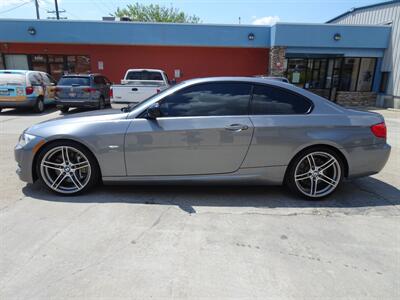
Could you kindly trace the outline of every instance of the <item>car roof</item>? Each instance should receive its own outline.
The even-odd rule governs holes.
[[[231,76],[229,77],[208,77],[192,79],[186,80],[185,83],[190,84],[202,83],[227,81],[234,82],[242,82],[251,83],[266,84],[283,87],[287,89],[293,89],[294,86],[285,82],[279,81],[278,80],[264,77],[241,77]],[[300,88],[295,88],[298,89]]]
[[[0,70],[0,73],[13,74],[18,74],[23,75],[33,71],[29,70],[14,70],[8,69],[6,70]]]
[[[82,74],[76,73],[77,74],[70,73],[72,74],[66,74],[61,77],[85,77],[100,76],[104,76],[104,75],[97,73]]]
[[[151,69],[141,68],[137,68],[135,69],[128,69],[127,72],[138,72],[142,71],[155,72],[164,72],[163,70],[159,69]]]

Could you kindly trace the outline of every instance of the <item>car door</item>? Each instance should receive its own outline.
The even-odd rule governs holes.
[[[250,115],[251,120],[255,128],[251,145],[242,167],[250,168],[270,166],[286,166],[299,146],[306,144],[310,139],[310,135],[315,134],[310,127],[312,117],[309,114],[313,107],[312,103],[309,99],[290,90],[276,86],[258,84],[253,87]]]
[[[54,79],[49,75],[46,73],[41,73],[41,74],[43,78],[45,92],[44,90],[44,98],[46,102],[50,102],[54,101],[55,97],[55,87],[56,83]]]
[[[239,82],[214,82],[194,85],[181,89],[159,101],[162,116],[154,120],[146,119],[143,114],[132,121],[127,131],[125,142],[125,157],[128,176],[159,175],[202,175],[234,172],[240,167],[246,155],[252,138],[253,128],[248,113],[251,85]]]

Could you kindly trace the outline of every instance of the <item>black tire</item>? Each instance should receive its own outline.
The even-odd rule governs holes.
[[[0,114],[1,112],[3,108],[0,108]]]
[[[38,97],[35,104],[34,109],[34,110],[36,113],[40,113],[44,112],[45,108],[44,101],[42,97]]]
[[[296,155],[290,163],[285,178],[285,184],[292,192],[308,200],[320,200],[330,195],[335,192],[337,188],[342,182],[345,169],[342,157],[334,150],[328,147],[318,146],[320,147],[314,147],[303,151]],[[310,156],[316,156],[311,160],[315,162],[316,168],[312,169],[310,165],[310,170],[305,169],[301,170]],[[333,158],[337,161],[333,162],[332,166],[323,171],[324,164],[328,165],[328,161],[323,162],[323,155],[327,155],[327,161]],[[318,190],[318,184],[322,185],[322,188],[327,190],[324,192],[313,194],[313,186]],[[332,178],[329,184],[326,180],[331,174]],[[301,171],[297,175],[297,184],[296,181],[296,170]],[[310,184],[310,192],[307,191],[307,185]],[[316,162],[319,158],[322,162]],[[325,171],[331,173],[325,175]],[[310,177],[302,177],[303,174]]]
[[[44,146],[40,151],[36,160],[36,173],[41,183],[50,191],[59,195],[68,196],[72,196],[84,193],[88,191],[100,182],[101,175],[100,174],[100,169],[97,161],[95,157],[87,148],[76,142],[67,140],[62,140],[58,141],[52,142]],[[48,153],[60,147],[67,147],[70,149],[75,149],[82,153],[88,161],[90,170],[90,176],[84,186],[79,190],[75,191],[61,192],[54,189],[50,186],[48,181],[42,176],[47,176],[45,171],[42,172],[41,163]],[[66,178],[67,181],[70,178]]]
[[[100,110],[105,108],[105,101],[104,97],[101,96],[99,99],[98,109],[100,109]]]
[[[66,113],[69,111],[69,107],[62,107],[58,109],[60,110],[60,111],[65,114]]]

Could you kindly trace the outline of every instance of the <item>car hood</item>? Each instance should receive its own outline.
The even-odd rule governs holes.
[[[78,123],[84,125],[85,123],[102,122],[124,119],[126,119],[128,114],[124,113],[119,110],[111,109],[101,110],[91,111],[73,114],[45,121],[34,125],[28,128],[25,132],[35,135],[46,137],[47,134],[43,132],[48,132],[50,128],[55,127],[60,128],[60,126],[64,127],[70,125]]]

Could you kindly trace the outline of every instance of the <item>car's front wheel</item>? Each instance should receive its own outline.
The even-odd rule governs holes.
[[[342,181],[344,171],[342,159],[336,152],[328,148],[318,148],[310,149],[301,153],[294,158],[289,167],[286,179],[287,184],[292,191],[308,199],[315,200],[328,196],[334,192]]]
[[[99,170],[97,162],[92,153],[78,143],[67,141],[60,141],[44,146],[39,155],[37,161],[37,173],[40,179],[44,184],[48,188],[52,191],[64,195],[75,195],[87,191],[99,181]]]

